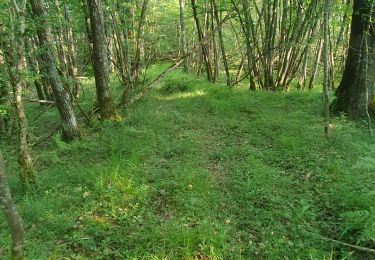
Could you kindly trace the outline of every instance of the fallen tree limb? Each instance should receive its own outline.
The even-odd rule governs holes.
[[[369,253],[374,254],[375,254],[375,249],[364,247],[356,245],[351,244],[337,240],[326,237],[320,234],[314,233],[316,232],[306,231],[309,233],[323,240],[331,242],[344,246],[360,251]]]
[[[354,245],[337,240],[322,236],[323,235],[319,235],[320,238],[327,241],[334,242],[334,243],[342,245],[350,248],[355,249],[359,251],[365,252],[373,254],[375,254],[375,249],[373,249],[365,247]]]
[[[52,104],[56,103],[54,101],[44,100],[35,100],[24,98],[23,100],[30,102],[44,104]]]
[[[52,132],[45,137],[42,138],[38,140],[30,146],[33,147],[37,147],[35,146],[39,145],[47,140],[53,136],[56,132],[57,131],[61,128],[61,127],[60,123]]]
[[[53,104],[49,104],[49,105],[44,108],[46,109],[44,109],[32,120],[31,121],[32,124],[34,122],[43,114],[50,108],[54,105]]]

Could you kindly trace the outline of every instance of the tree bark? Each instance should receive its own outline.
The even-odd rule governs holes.
[[[34,77],[34,82],[33,82],[35,86],[39,100],[45,100],[46,98],[44,94],[43,89],[42,83],[39,78],[37,78],[38,72],[39,74],[38,67],[38,63],[36,58],[32,52],[32,39],[30,38],[26,39],[25,40],[26,52],[27,56],[27,60],[30,71],[31,72],[33,77]]]
[[[106,40],[105,35],[104,21],[102,9],[101,2],[100,0],[89,0],[87,1],[90,14],[90,20],[92,35],[93,46],[92,61],[95,77],[97,99],[99,104],[100,110],[99,109],[101,119],[116,119],[116,108],[110,92],[109,80],[108,61],[108,53]]]
[[[371,0],[354,0],[350,37],[349,48],[344,71],[341,82],[335,94],[336,98],[330,107],[336,112],[344,112],[351,118],[356,119],[366,115],[368,111],[368,107],[373,99],[373,89],[375,81],[375,38],[374,25],[372,24],[373,10]],[[367,48],[365,48],[365,42],[367,42]],[[365,73],[368,69],[369,73]]]
[[[66,141],[70,141],[79,136],[78,126],[69,95],[64,88],[63,83],[57,69],[52,53],[51,39],[50,32],[44,1],[42,0],[30,0],[35,20],[39,22],[37,25],[37,32],[40,46],[43,51],[41,68],[41,72],[45,74],[51,84],[53,90],[60,116],[62,125],[62,138]]]
[[[43,88],[44,96],[46,100],[50,101],[54,101],[55,99],[51,84],[48,78],[48,76],[43,73],[41,66],[43,63],[43,54],[39,51],[37,50],[39,43],[39,39],[38,41],[37,37],[32,37],[31,40],[32,40],[32,44],[34,51],[31,56],[32,56],[36,57],[37,63],[36,62],[38,73],[39,73]]]
[[[246,26],[245,30],[247,53],[248,64],[249,82],[249,89],[254,90],[256,90],[256,86],[253,78],[251,73],[253,69],[253,55],[251,45],[250,43],[251,39],[251,20],[249,12],[249,1],[247,0],[242,0],[243,10],[245,18],[245,26]]]
[[[180,8],[180,20],[181,38],[181,44],[182,56],[185,56],[187,51],[186,31],[185,20],[185,12],[184,10],[185,0],[179,0]],[[183,67],[185,72],[188,72],[188,63],[186,58],[183,62]]]
[[[220,45],[222,59],[223,61],[226,78],[226,82],[227,86],[231,86],[231,80],[229,70],[228,62],[227,60],[225,47],[224,43],[224,39],[223,35],[222,28],[219,28],[218,32]],[[211,0],[212,2],[214,14],[214,16],[217,26],[219,23],[219,15],[217,7],[216,0]]]
[[[25,57],[25,33],[26,29],[25,18],[26,0],[21,3],[21,6],[18,6],[17,1],[13,0],[14,9],[18,19],[17,38],[17,43],[12,43],[16,45],[16,50],[13,54],[11,46],[8,52],[12,53],[9,58],[9,62],[11,66],[9,73],[14,92],[14,103],[17,117],[17,121],[19,128],[18,136],[19,138],[19,153],[20,175],[21,182],[26,187],[28,183],[35,184],[35,177],[33,163],[30,155],[30,151],[28,141],[28,125],[24,110],[24,107],[22,99],[22,94],[23,90],[26,85],[26,82],[24,74],[26,69],[24,61]]]
[[[206,69],[207,77],[208,81],[213,82],[214,80],[214,76],[213,76],[211,64],[209,58],[208,49],[206,43],[203,41],[202,41],[204,37],[202,30],[200,26],[197,10],[196,6],[196,2],[195,0],[191,0],[192,7],[193,13],[194,18],[197,30],[199,41],[201,45],[201,49]]]
[[[330,83],[329,62],[330,57],[329,54],[329,45],[330,41],[329,34],[329,15],[330,5],[329,0],[325,0],[324,3],[324,8],[323,31],[323,37],[324,45],[323,43],[324,57],[324,73],[323,96],[323,107],[325,123],[324,128],[325,134],[325,136],[328,140],[330,137],[329,114],[329,88]]]
[[[64,33],[65,41],[67,45],[67,51],[68,49],[67,57],[68,73],[71,78],[73,82],[73,88],[72,92],[73,98],[78,98],[79,96],[79,85],[77,80],[78,72],[76,56],[76,50],[74,44],[72,25],[68,4],[64,1],[64,21],[65,19],[64,28]]]
[[[146,20],[146,16],[147,8],[149,0],[143,0],[143,1],[140,18],[137,30],[136,43],[135,50],[134,65],[132,69],[132,79],[133,83],[132,84],[133,86],[137,84],[140,72],[141,66],[141,54],[143,47],[142,43],[142,39],[144,34],[144,29]]]
[[[24,247],[23,243],[24,239],[24,230],[21,218],[18,213],[12,198],[10,191],[5,173],[5,166],[3,156],[0,149],[0,206],[4,214],[6,220],[8,224],[10,231],[12,240],[12,244],[11,248],[13,259],[24,259]]]

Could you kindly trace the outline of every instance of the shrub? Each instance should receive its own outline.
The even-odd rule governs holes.
[[[165,79],[160,90],[163,95],[167,95],[182,92],[186,92],[190,90],[189,82],[182,79]]]

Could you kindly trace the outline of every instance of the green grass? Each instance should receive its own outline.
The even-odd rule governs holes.
[[[82,139],[69,144],[61,142],[58,135],[35,148],[33,153],[38,171],[38,187],[26,194],[22,194],[18,178],[14,147],[6,147],[5,155],[8,160],[9,180],[27,231],[26,243],[28,259],[64,258],[75,259],[190,259],[209,257],[213,259],[297,259],[349,258],[358,259],[371,258],[370,255],[322,240],[320,235],[363,246],[374,248],[375,150],[375,141],[369,137],[362,123],[353,124],[342,117],[332,120],[332,137],[330,142],[325,141],[321,113],[321,95],[316,92],[251,92],[241,88],[230,89],[222,85],[213,85],[193,76],[176,72],[129,109],[122,123],[96,123],[90,129],[82,124]],[[58,121],[56,111],[50,110],[31,126],[32,139],[47,135]],[[8,254],[9,237],[5,224],[0,220],[0,257]],[[93,95],[88,81],[86,95],[82,101],[83,107],[90,108]],[[31,119],[43,109],[31,104],[27,112]],[[149,73],[154,76],[160,68],[153,67]]]

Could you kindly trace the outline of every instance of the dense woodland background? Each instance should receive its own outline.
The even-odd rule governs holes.
[[[375,3],[371,0],[128,0],[5,0],[0,2],[0,199],[5,218],[0,225],[0,257],[28,258],[109,259],[212,259],[335,258],[372,259],[375,249],[375,157],[375,144],[372,135],[372,123],[375,110],[374,90],[375,78],[375,28],[373,22]]]

